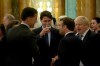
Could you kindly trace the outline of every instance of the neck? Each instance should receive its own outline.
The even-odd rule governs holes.
[[[100,28],[98,28],[95,30],[96,34],[99,30],[100,32]]]
[[[74,32],[70,30],[67,31],[66,30],[64,35],[68,34],[69,33]]]
[[[29,29],[30,27],[27,22],[23,21],[20,23],[23,24],[27,26]]]

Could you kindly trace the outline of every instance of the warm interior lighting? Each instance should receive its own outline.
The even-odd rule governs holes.
[[[37,9],[39,13],[43,11],[43,7],[42,9],[43,3],[41,2],[39,2],[39,8]]]
[[[48,11],[52,12],[52,7],[51,9],[50,5],[51,7],[50,2],[39,2],[39,6],[37,10],[38,10],[39,14],[40,13],[44,10],[48,10]],[[45,6],[46,8],[43,7]],[[45,3],[46,3],[47,4],[45,4]]]
[[[47,2],[47,10],[51,12],[52,12],[52,8],[50,6],[50,2]]]

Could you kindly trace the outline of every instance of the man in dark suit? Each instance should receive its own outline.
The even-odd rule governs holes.
[[[74,31],[75,24],[73,19],[69,18],[70,17],[66,17],[62,19],[61,20],[59,23],[59,33],[64,36],[61,40],[59,44],[58,51],[58,58],[57,55],[54,59],[53,57],[52,60],[51,64],[53,65],[55,62],[55,66],[79,66],[80,58],[80,54],[79,50],[80,52],[80,47],[82,42],[79,38],[75,36]]]
[[[5,58],[4,60],[5,56],[5,47],[4,49],[5,45],[4,47],[5,43],[4,38],[5,32],[5,28],[3,24],[0,24],[0,66],[5,66]]]
[[[52,27],[51,24],[52,20],[52,16],[50,12],[48,11],[44,11],[40,14],[40,18],[42,25],[42,26],[33,30],[34,33],[36,33],[37,39],[37,43],[39,47],[40,51],[40,54],[39,59],[36,64],[36,66],[50,66],[51,58],[55,56],[57,54],[57,50],[60,39],[60,36],[58,30]]]
[[[30,27],[31,29],[34,25],[34,24],[37,20],[37,10],[33,8],[29,7],[27,7],[23,9],[21,16],[22,21],[20,25],[13,28],[7,33],[7,37],[8,51],[8,57],[7,66],[31,66],[32,64],[32,58],[33,56],[35,62],[35,59],[38,54],[38,49],[35,43],[35,39],[34,41],[35,38],[33,34],[33,32],[31,32]]]
[[[77,31],[77,35],[81,35],[81,39],[83,42],[83,44],[81,46],[81,52],[80,50],[81,54],[81,60],[83,64],[83,65],[88,66],[100,66],[100,61],[99,63],[100,58],[100,54],[98,53],[100,49],[100,35],[98,34],[96,34],[89,29],[90,27],[88,26],[90,26],[88,18],[87,18],[84,16],[78,16],[75,20],[76,27],[75,25],[75,27]]]

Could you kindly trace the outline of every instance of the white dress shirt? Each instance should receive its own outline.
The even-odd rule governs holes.
[[[51,36],[51,32],[47,33],[48,35],[48,43],[50,47]],[[42,30],[44,28],[42,25]],[[50,26],[50,28],[51,28],[51,27]]]

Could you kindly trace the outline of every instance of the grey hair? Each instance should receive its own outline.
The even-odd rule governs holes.
[[[8,19],[10,21],[14,20],[16,18],[14,16],[10,14],[6,14],[4,17]]]

